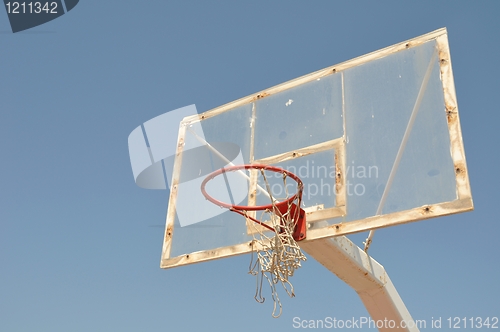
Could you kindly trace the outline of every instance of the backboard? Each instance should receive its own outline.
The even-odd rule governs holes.
[[[304,184],[302,207],[306,212],[307,228],[306,241],[366,231],[471,210],[473,206],[463,146],[446,29],[442,29],[298,78],[202,113],[184,118],[179,127],[177,150],[172,163],[166,163],[166,172],[172,174],[172,178],[161,262],[162,269],[252,252],[252,232],[242,216],[212,204],[200,192],[201,183],[209,173],[225,166],[256,163],[281,167],[298,175]],[[219,198],[235,204],[252,205],[266,199],[258,193],[259,181],[228,173],[209,188]]]

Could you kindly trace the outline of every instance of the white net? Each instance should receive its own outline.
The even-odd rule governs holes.
[[[282,314],[282,305],[278,294],[277,285],[281,284],[290,298],[295,296],[294,289],[289,279],[301,265],[301,262],[307,259],[294,238],[294,234],[299,217],[302,192],[302,184],[297,183],[297,196],[283,205],[278,203],[286,201],[291,197],[288,192],[287,175],[283,172],[283,185],[286,197],[277,198],[273,197],[270,185],[263,169],[260,172],[265,183],[267,192],[272,203],[272,209],[261,210],[259,218],[251,217],[245,212],[244,214],[251,226],[254,239],[254,250],[250,264],[249,273],[256,276],[256,289],[255,300],[262,304],[265,300],[262,294],[264,279],[269,284],[274,304],[272,316],[276,318]],[[268,227],[262,227],[263,223],[276,231],[270,232]]]
[[[280,283],[290,297],[295,297],[294,289],[289,279],[301,265],[306,258],[296,241],[304,239],[306,234],[305,223],[305,212],[300,208],[303,188],[303,183],[295,174],[274,166],[252,164],[236,166],[232,165],[212,173],[202,182],[201,190],[206,199],[219,206],[227,208],[245,217],[247,222],[247,229],[253,236],[252,246],[254,250],[250,264],[249,273],[255,276],[257,284],[255,297],[256,301],[263,303],[265,299],[262,294],[262,289],[265,279],[270,286],[274,307],[272,316],[276,318],[282,314],[282,307],[277,287]],[[205,187],[208,182],[218,175],[227,176],[227,172],[235,172],[247,179],[250,184],[250,189],[248,206],[242,206],[226,203],[214,198],[207,193]],[[273,189],[280,188],[279,194],[273,195]],[[287,178],[291,178],[296,183],[287,183]],[[266,171],[272,173],[273,176],[266,176]],[[264,199],[265,203],[261,205],[259,200]],[[250,177],[245,171],[250,170]],[[294,189],[289,192],[289,187]],[[259,193],[263,194],[258,198]]]

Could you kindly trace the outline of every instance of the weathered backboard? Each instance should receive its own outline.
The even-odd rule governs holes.
[[[205,199],[200,190],[201,181],[211,172],[226,165],[256,163],[279,166],[297,174],[304,183],[303,207],[306,211],[308,227],[305,241],[371,230],[469,210],[473,208],[460,126],[446,28],[422,36],[301,77],[194,116],[187,117],[180,123],[177,150],[171,169],[172,180],[161,263],[162,269],[251,252],[252,236],[244,217],[214,205]],[[256,204],[248,193],[255,192],[255,184],[236,174],[228,175],[210,188],[219,198],[242,205]]]

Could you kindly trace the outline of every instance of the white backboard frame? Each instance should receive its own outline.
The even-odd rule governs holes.
[[[457,199],[452,201],[438,204],[421,206],[416,208],[384,215],[377,215],[360,220],[338,223],[321,228],[312,228],[307,231],[307,238],[303,241],[309,241],[366,231],[457,213],[473,210],[473,204],[465,157],[461,131],[447,35],[447,30],[443,28],[427,34],[312,73],[248,96],[198,115],[185,118],[181,123],[180,127],[169,202],[160,268],[170,268],[178,266],[252,252],[255,245],[252,241],[230,246],[184,254],[176,257],[171,257],[171,251],[172,239],[175,233],[174,221],[176,214],[176,208],[177,192],[182,164],[183,148],[187,127],[193,123],[200,122],[223,113],[236,107],[247,104],[314,80],[320,79],[333,73],[340,73],[345,70],[405,50],[412,48],[432,40],[436,41],[441,80],[443,87],[444,101],[450,139],[451,156],[455,169]],[[308,210],[306,218],[309,223],[334,218],[346,212],[341,198],[336,207],[327,209]],[[341,193],[345,190],[345,162],[343,158],[343,148],[345,141],[329,142],[336,146],[339,158],[337,170],[338,174],[337,191]],[[262,163],[281,161],[307,153],[307,148],[302,150],[292,151],[270,158],[257,160]],[[317,146],[318,150],[326,146]]]

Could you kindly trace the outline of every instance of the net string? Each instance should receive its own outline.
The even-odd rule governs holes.
[[[283,172],[283,182],[286,198],[277,200],[273,197],[270,185],[265,174],[264,169],[261,169],[261,174],[266,186],[266,188],[272,203],[272,211],[268,209],[261,212],[260,217],[256,219],[247,215],[246,211],[240,213],[248,219],[252,220],[251,224],[253,228],[253,243],[258,244],[252,254],[249,269],[250,274],[256,276],[256,292],[254,297],[257,302],[262,303],[265,301],[262,291],[264,280],[269,284],[274,305],[273,309],[272,316],[276,318],[280,317],[282,313],[282,305],[278,293],[277,285],[280,283],[290,297],[295,297],[293,285],[289,280],[294,274],[297,269],[301,267],[301,262],[307,259],[293,237],[295,226],[297,222],[300,209],[292,209],[293,204],[300,208],[302,188],[298,187],[299,193],[294,201],[289,202],[285,213],[281,213],[276,204],[276,202],[289,198],[288,188],[286,182],[287,175]],[[266,234],[270,229],[274,230],[273,235]],[[269,223],[263,222],[268,216]],[[265,227],[257,227],[258,224]]]

